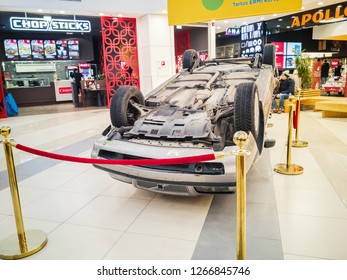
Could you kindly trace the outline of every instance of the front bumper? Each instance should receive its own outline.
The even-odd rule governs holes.
[[[184,193],[188,192],[191,196],[195,188],[202,190],[205,188],[212,188],[217,192],[236,185],[236,160],[234,156],[227,156],[223,158],[201,163],[195,163],[183,166],[177,166],[173,165],[167,166],[138,166],[116,165],[94,165],[95,167],[108,172],[116,179],[130,183],[139,188],[160,192]],[[122,159],[137,158],[175,158],[215,153],[211,148],[200,148],[169,146],[161,146],[159,140],[158,145],[137,143],[124,140],[115,140],[109,141],[104,138],[96,140],[92,152],[92,158]],[[238,148],[234,146],[230,146],[225,148],[223,152],[228,153]],[[248,160],[247,172],[251,165],[253,158]],[[257,145],[248,145],[254,149]]]

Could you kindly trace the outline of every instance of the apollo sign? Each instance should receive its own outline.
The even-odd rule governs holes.
[[[10,17],[10,25],[12,30],[31,31],[41,31],[64,32],[91,32],[91,25],[90,21],[84,20],[76,20],[54,19],[37,18],[17,17]]]

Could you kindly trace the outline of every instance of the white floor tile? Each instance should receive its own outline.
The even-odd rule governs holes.
[[[80,194],[65,192],[53,191],[49,193],[36,200],[34,204],[31,204],[23,208],[23,216],[26,217],[46,220],[51,221],[63,222],[69,218],[95,198],[95,195],[85,194]]]
[[[309,216],[297,215],[279,214],[282,239],[283,253],[286,254],[299,255],[327,259],[334,259],[347,260],[347,241],[346,237],[347,227],[347,219],[339,219],[315,217]]]
[[[44,260],[99,260],[104,257],[112,246],[121,236],[122,232],[94,228],[90,227],[67,224],[65,223],[49,234],[47,246],[40,251],[27,259]]]
[[[197,241],[208,211],[213,196],[187,197],[183,197],[161,196],[157,195],[151,202],[132,225],[129,230],[129,232],[140,233],[151,235],[196,241]]]
[[[317,258],[306,256],[295,255],[289,254],[284,254],[283,257],[284,255],[284,260],[324,260],[321,258]]]
[[[104,259],[109,260],[185,260],[183,259],[190,260],[197,242],[192,241],[159,237],[147,235],[131,233],[125,233],[121,238],[109,252]]]
[[[103,192],[102,195],[106,196],[125,197],[131,198],[144,199],[148,200],[153,198],[155,195],[154,193],[136,188],[133,185],[122,182],[115,180],[114,179],[114,183]]]
[[[101,228],[115,230],[126,231],[131,224],[135,221],[147,205],[149,201],[142,199],[132,199],[116,197],[103,196],[99,196],[94,200],[69,219],[67,222],[70,223],[82,225],[86,225]]]

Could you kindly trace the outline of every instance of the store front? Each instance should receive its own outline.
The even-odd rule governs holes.
[[[88,81],[96,79],[104,71],[100,67],[102,59],[98,51],[101,47],[100,18],[53,15],[46,17],[35,14],[13,13],[0,13],[0,22],[3,27],[0,33],[0,58],[5,91],[12,93],[18,106],[26,106],[50,104],[65,101],[72,101],[73,91],[71,73],[77,67],[83,74],[83,79]]]

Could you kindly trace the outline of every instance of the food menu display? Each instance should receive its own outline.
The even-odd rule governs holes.
[[[5,39],[4,42],[5,54],[7,59],[15,60],[19,59],[19,57],[17,41],[16,39]]]
[[[68,43],[69,59],[79,59],[80,56],[79,51],[79,42],[76,40],[69,40]]]
[[[248,25],[242,26],[241,27],[241,56],[246,57],[252,57],[256,55],[258,53],[262,53],[263,51],[263,46],[264,42],[263,37],[263,22],[256,22],[258,23],[253,23]]]
[[[68,53],[68,41],[66,40],[57,40],[56,43],[57,59],[67,59],[69,58]]]
[[[19,55],[20,59],[25,59],[30,60],[32,59],[31,52],[31,47],[30,40],[23,39],[19,39],[21,40],[18,40],[18,45]]]
[[[80,59],[79,42],[78,40],[51,40],[9,39],[4,39],[4,47],[5,55],[8,60],[42,60],[46,59],[53,60],[65,60],[69,59],[76,60]]]
[[[33,59],[39,59],[43,60],[44,58],[44,51],[43,40],[31,40],[31,51]]]
[[[294,69],[295,67],[295,60],[298,54],[301,53],[302,44],[299,42],[271,42],[275,45],[276,49],[276,64],[279,70],[280,69]]]
[[[44,40],[44,50],[45,58],[48,59],[56,59],[56,55],[57,55],[56,49],[55,40]]]

